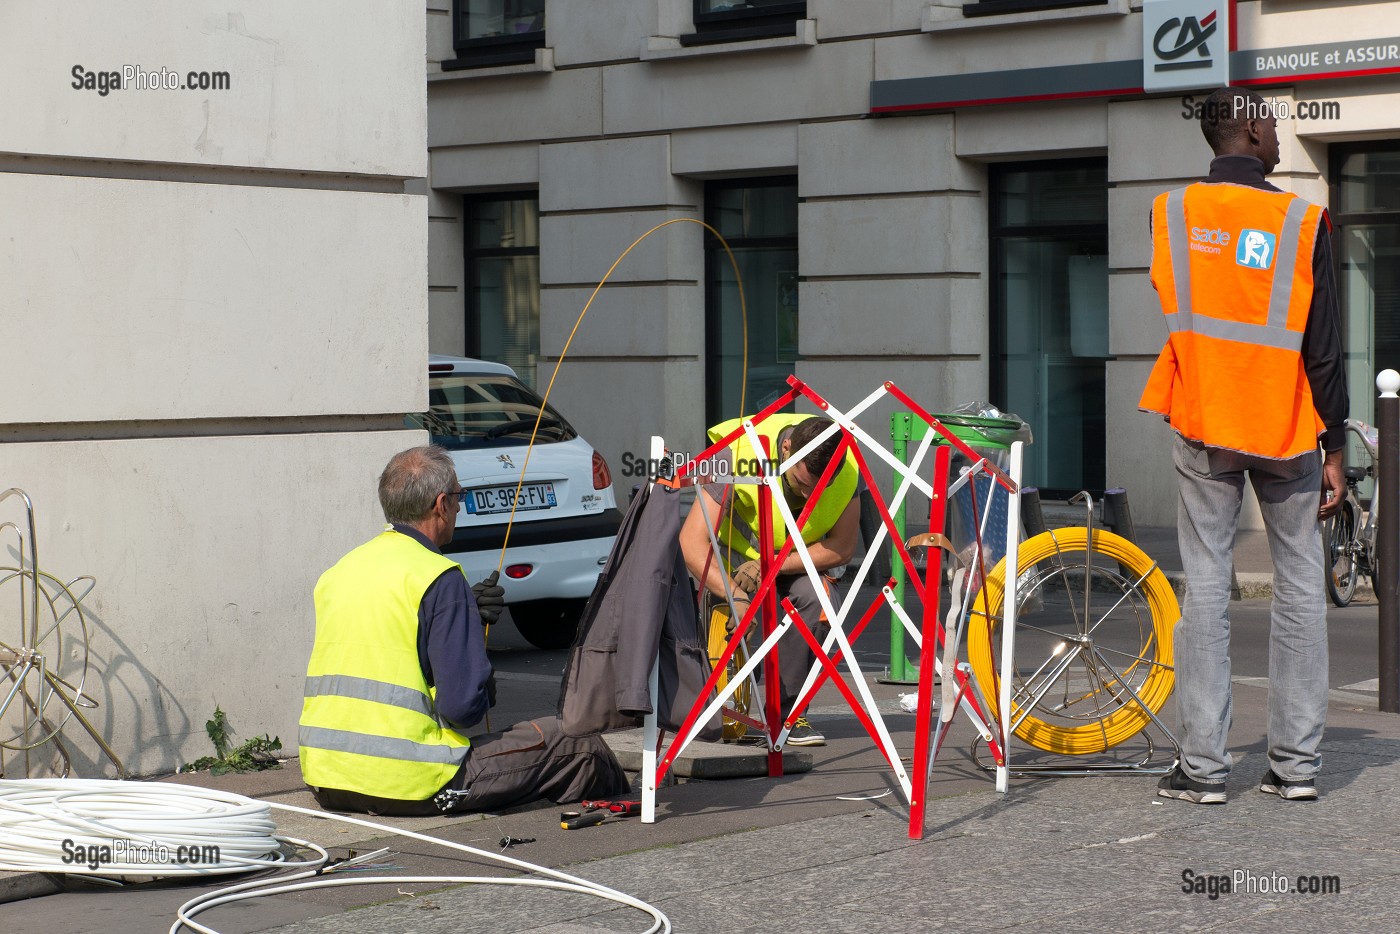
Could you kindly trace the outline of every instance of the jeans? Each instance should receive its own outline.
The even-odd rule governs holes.
[[[1178,535],[1186,582],[1186,599],[1175,631],[1176,695],[1182,726],[1182,768],[1191,779],[1212,783],[1225,782],[1233,761],[1225,747],[1231,722],[1230,636],[1229,607],[1235,537],[1246,476],[1255,490],[1267,532],[1274,573],[1269,642],[1269,699],[1268,760],[1273,771],[1284,780],[1310,780],[1317,772],[1328,697],[1328,653],[1321,536],[1317,516],[1321,490],[1321,456],[1315,451],[1282,461],[1205,446],[1176,436],[1172,451],[1179,485]]]

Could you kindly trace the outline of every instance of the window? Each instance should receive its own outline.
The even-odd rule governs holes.
[[[533,391],[506,375],[463,372],[436,374],[429,372],[429,412],[407,416],[406,425],[429,431],[431,443],[455,450],[490,447],[524,446],[529,443],[538,419],[537,443],[551,443],[571,440],[579,435],[559,412],[549,406]]]
[[[992,165],[991,169],[992,402],[1030,423],[1035,442],[1028,447],[1024,481],[1053,497],[1066,497],[1082,489],[1099,491],[1105,488],[1106,401],[1105,376],[1108,355],[1107,190],[1106,159]]]
[[[1344,363],[1352,417],[1375,423],[1376,375],[1400,358],[1400,141],[1333,145],[1330,153],[1335,262],[1338,272],[1338,297],[1343,325]],[[1368,464],[1367,455],[1357,447],[1348,459],[1353,464]],[[1350,433],[1347,443],[1360,445]]]
[[[535,49],[545,46],[545,0],[454,0],[454,47],[458,58],[442,64],[446,70],[533,62]]]
[[[538,197],[533,193],[467,199],[465,206],[467,222],[465,257],[467,288],[467,354],[511,366],[527,386],[537,387],[536,374],[540,344],[539,224]]]
[[[737,285],[727,254],[716,238],[706,236],[706,403],[707,425],[755,412],[789,389],[785,379],[794,372],[798,354],[798,253],[797,226],[798,204],[796,179],[790,176],[767,179],[727,180],[708,183],[705,190],[706,219],[728,242],[742,276],[748,323],[748,365],[741,412],[740,400],[744,326]]]
[[[806,16],[806,3],[789,0],[694,0],[694,20],[696,30],[694,34],[680,37],[681,45],[692,45],[736,41],[759,38],[796,35],[796,21]]]
[[[1069,7],[1097,6],[1106,4],[1107,0],[973,0],[963,5],[963,16],[974,17],[1033,11],[1048,10]]]

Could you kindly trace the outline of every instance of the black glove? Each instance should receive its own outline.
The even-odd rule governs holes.
[[[487,680],[485,685],[488,701],[488,706],[493,708],[496,704],[497,694],[497,686],[494,670]]]
[[[504,596],[504,588],[497,584],[499,571],[494,571],[482,581],[471,586],[480,617],[484,625],[489,626],[497,620],[505,605]]]

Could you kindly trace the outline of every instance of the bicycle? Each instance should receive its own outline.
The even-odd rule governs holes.
[[[1326,590],[1335,607],[1347,607],[1354,597],[1359,577],[1364,574],[1374,580],[1376,569],[1376,547],[1375,520],[1379,492],[1373,495],[1370,512],[1363,513],[1357,488],[1362,480],[1375,476],[1378,457],[1378,432],[1376,428],[1358,420],[1347,419],[1346,430],[1357,435],[1370,458],[1370,464],[1364,468],[1349,466],[1344,468],[1347,491],[1339,512],[1324,522],[1323,540]]]

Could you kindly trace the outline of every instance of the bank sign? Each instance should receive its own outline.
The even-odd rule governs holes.
[[[1142,13],[1144,54],[1142,86],[1144,91],[1151,92],[1213,88],[1230,84],[1229,23],[1229,0],[1145,0]]]
[[[873,114],[945,110],[987,105],[1098,98],[1134,99],[1148,93],[1205,91],[1230,84],[1261,88],[1295,85],[1304,82],[1400,74],[1400,36],[1228,51],[1228,3],[1197,0],[1149,0],[1144,6],[1144,57],[1136,59],[872,81],[870,110]]]

